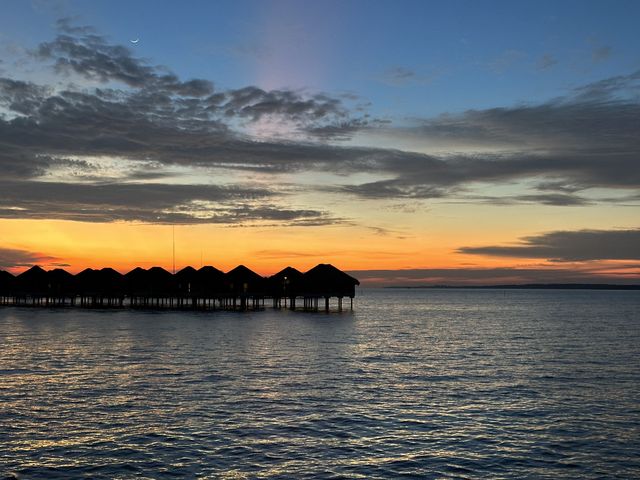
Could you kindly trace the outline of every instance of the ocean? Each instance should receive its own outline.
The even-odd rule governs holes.
[[[269,309],[253,312],[169,312],[0,307],[0,472],[7,478],[457,478],[640,478],[640,291],[556,290],[444,290],[360,289],[352,312],[308,313]]]

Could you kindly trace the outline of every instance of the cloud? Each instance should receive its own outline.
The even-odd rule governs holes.
[[[52,61],[55,71],[62,74],[79,76],[87,80],[105,84],[119,83],[136,90],[136,94],[125,95],[122,91],[115,92],[119,101],[127,100],[146,112],[164,113],[161,118],[165,119],[177,113],[198,120],[201,126],[219,126],[215,122],[237,119],[255,122],[265,117],[277,117],[296,124],[303,130],[349,120],[350,111],[341,98],[320,94],[305,95],[293,90],[276,90],[266,91],[254,86],[225,90],[216,90],[213,83],[205,79],[191,79],[183,82],[168,68],[151,64],[145,60],[135,57],[128,47],[110,44],[105,37],[99,35],[90,27],[76,27],[64,18],[59,24],[60,33],[53,41],[41,43],[33,54],[37,60]]]
[[[341,222],[326,212],[309,209],[297,209],[278,205],[273,193],[264,189],[233,186],[163,184],[152,183],[138,184],[74,184],[51,182],[30,182],[0,181],[0,218],[55,219],[94,222],[133,221],[151,223],[194,224],[199,223],[244,224],[255,222],[269,222],[281,225],[323,225]]]
[[[0,246],[0,269],[12,269],[18,267],[25,267],[40,264],[50,263],[58,259],[44,254],[19,249],[1,248]]]
[[[638,133],[640,72],[614,77],[577,88],[565,97],[538,104],[469,111],[416,120],[410,127],[398,127],[370,117],[353,103],[360,98],[285,90],[267,91],[254,86],[222,90],[206,79],[182,80],[169,69],[135,57],[129,48],[112,44],[90,27],[78,27],[68,20],[62,20],[58,37],[37,47],[32,58],[50,64],[63,77],[87,79],[83,87],[63,83],[48,86],[13,78],[0,78],[0,165],[5,183],[22,182],[22,192],[64,190],[67,185],[70,196],[80,196],[84,214],[75,215],[62,197],[47,204],[43,198],[20,199],[16,188],[2,197],[3,216],[31,218],[38,215],[92,221],[110,221],[121,219],[148,221],[231,221],[231,217],[255,219],[262,213],[265,221],[278,221],[276,210],[299,224],[314,224],[334,217],[324,210],[283,207],[275,182],[264,194],[265,208],[259,208],[255,200],[230,207],[233,195],[227,187],[204,194],[201,185],[175,189],[159,187],[168,196],[152,208],[144,202],[150,191],[143,186],[121,187],[145,179],[161,180],[167,168],[223,170],[238,178],[256,171],[266,175],[297,172],[328,172],[342,176],[343,185],[318,185],[316,189],[368,199],[466,199],[472,187],[519,182],[532,185],[520,194],[507,197],[485,197],[481,201],[497,203],[539,203],[549,205],[586,205],[594,201],[587,190],[601,188],[636,191],[640,186],[640,137]],[[355,147],[335,142],[351,138],[357,132],[413,139],[444,153],[430,154],[386,148]],[[103,177],[91,161],[93,157],[116,157],[128,165],[125,176],[118,179]],[[96,211],[103,205],[89,200],[83,188],[119,192],[131,207],[105,202],[112,210]],[[270,125],[280,122],[287,127],[278,136],[252,136],[262,123]],[[51,180],[51,172],[60,169],[71,172],[65,185],[53,186],[40,180]],[[357,184],[350,175],[365,172],[375,180]],[[397,78],[414,78],[415,71],[395,70]],[[72,180],[80,178],[95,184],[76,188]],[[145,166],[151,163],[160,166],[151,173]],[[229,186],[242,193],[243,185]]]
[[[595,82],[580,86],[574,89],[575,100],[579,102],[589,103],[596,102],[608,102],[624,100],[632,103],[637,104],[640,93],[640,69],[629,74],[612,76]]]
[[[483,110],[472,110],[456,115],[443,115],[423,122],[416,127],[417,133],[433,140],[448,141],[457,140],[464,144],[481,148],[485,146],[495,149],[545,152],[570,151],[581,152],[585,150],[596,153],[618,153],[626,151],[630,146],[636,149],[640,146],[640,141],[634,133],[636,131],[634,121],[640,111],[640,105],[635,101],[609,100],[583,102],[570,98],[554,100],[540,105],[526,105],[504,108],[495,108]]]
[[[57,36],[52,42],[42,42],[34,53],[37,58],[44,60],[53,60],[56,71],[60,73],[75,73],[87,79],[102,82],[114,81],[123,83],[134,88],[142,88],[185,96],[202,97],[213,93],[213,84],[208,80],[196,79],[183,82],[170,72],[162,73],[160,67],[149,65],[143,61],[132,56],[129,48],[119,45],[110,45],[104,37],[95,33],[91,27],[73,27],[67,22],[58,22],[64,33]]]
[[[422,84],[422,85],[430,83],[443,73],[436,69],[429,72],[421,72],[405,67],[397,66],[388,69],[384,71],[378,80],[387,85],[399,87],[414,84]]]
[[[458,155],[446,158],[424,155],[402,155],[404,162],[393,162],[393,155],[381,156],[377,170],[396,176],[391,179],[337,187],[339,191],[367,198],[415,198],[419,199],[440,198],[464,198],[464,189],[474,184],[498,184],[527,179],[543,179],[543,189],[547,190],[556,184],[560,190],[565,183],[582,190],[593,188],[636,189],[640,186],[640,167],[637,161],[637,156],[623,153],[611,156],[594,154],[540,155],[521,153]],[[588,199],[557,193],[553,194],[535,194],[506,197],[503,201],[537,201],[548,205],[588,204]],[[553,178],[557,183],[548,183]]]
[[[488,68],[497,74],[502,74],[504,73],[526,57],[525,53],[518,50],[510,49],[505,51],[487,63]]]
[[[383,81],[392,85],[403,85],[416,80],[418,76],[416,72],[410,69],[403,67],[395,67],[389,69],[385,71],[383,77]]]
[[[576,191],[592,188],[637,189],[640,185],[640,140],[634,126],[640,115],[640,105],[629,100],[609,99],[585,102],[563,99],[540,105],[477,110],[425,120],[401,133],[445,146],[474,146],[482,151],[472,154],[429,155],[390,149],[351,147],[293,141],[254,141],[233,131],[228,125],[199,114],[199,106],[141,92],[130,94],[99,89],[93,94],[65,90],[55,95],[46,95],[37,86],[24,82],[5,81],[0,84],[1,98],[22,116],[0,122],[0,144],[5,148],[0,163],[8,178],[32,178],[43,174],[57,158],[78,155],[108,155],[126,158],[131,161],[154,161],[169,165],[217,167],[277,173],[301,170],[327,170],[345,174],[364,170],[378,173],[387,179],[361,184],[338,186],[336,190],[367,198],[440,198],[458,194],[461,187],[478,182],[495,183],[532,178],[539,178],[542,189],[549,190],[551,185],[570,185]],[[317,137],[342,137],[364,126],[363,122],[347,121],[342,124],[306,128]],[[233,111],[242,111],[260,91],[248,90],[233,101]],[[636,79],[631,77],[611,81],[622,88]],[[289,103],[290,115],[297,115],[305,108]],[[593,97],[595,90],[611,92],[612,86],[599,85],[590,90]],[[547,196],[540,198],[542,203],[553,204]],[[249,109],[246,116],[260,115]],[[401,130],[390,128],[392,135]]]
[[[153,160],[169,164],[196,165],[237,165],[241,168],[275,171],[289,170],[303,164],[313,167],[319,159],[343,157],[324,145],[308,146],[298,138],[326,140],[345,139],[360,129],[366,128],[377,122],[359,110],[355,117],[345,103],[353,101],[342,95],[334,97],[322,93],[308,94],[287,90],[266,91],[253,86],[221,91],[215,89],[212,81],[200,79],[183,81],[163,67],[155,66],[133,56],[127,47],[110,44],[89,27],[74,27],[66,19],[59,24],[63,32],[54,41],[41,44],[34,55],[39,60],[51,61],[60,74],[73,74],[98,82],[95,88],[52,88],[9,78],[0,79],[0,105],[9,113],[0,119],[0,143],[6,153],[0,159],[1,165],[11,178],[40,176],[49,166],[46,160],[62,156],[93,155],[111,155],[124,157],[131,161]],[[275,141],[263,138],[254,142],[247,134],[247,125],[266,120],[271,124],[282,123],[298,141]]]
[[[556,58],[549,54],[544,54],[538,61],[536,65],[537,69],[542,71],[551,69],[553,67],[558,64],[558,60]]]
[[[346,272],[359,280],[364,287],[398,286],[434,286],[443,285],[454,286],[536,284],[592,284],[596,283],[611,284],[638,284],[639,276],[636,265],[631,273],[625,273],[624,268],[614,273],[587,270],[555,268],[466,268],[432,269],[376,270],[353,270]]]
[[[487,196],[469,195],[461,197],[461,201],[465,201],[471,203],[478,203],[478,202],[495,205],[537,204],[556,206],[582,206],[590,204],[594,202],[580,196],[566,193],[543,193],[541,194],[515,195],[495,196]],[[618,202],[622,199],[607,199],[605,200]],[[605,201],[600,199],[599,201]]]
[[[592,59],[595,63],[599,63],[603,62],[607,60],[611,57],[612,53],[612,47],[604,45],[606,46],[602,46],[594,48],[592,52]]]
[[[599,82],[576,90],[574,95],[540,104],[467,111],[459,114],[449,114],[417,121],[415,126],[385,129],[384,135],[427,145],[432,149],[448,150],[452,153],[433,155],[388,150],[369,157],[374,160],[376,170],[391,178],[355,185],[342,186],[343,191],[369,198],[401,197],[408,198],[436,198],[457,196],[467,187],[479,184],[500,184],[525,180],[533,184],[538,183],[545,196],[531,190],[521,199],[549,204],[587,204],[588,200],[566,196],[567,187],[574,192],[597,188],[636,190],[640,187],[640,139],[636,122],[640,115],[640,104],[632,93],[636,87],[640,74],[636,73]],[[457,149],[471,153],[453,153]],[[549,197],[550,190],[557,196]]]
[[[558,262],[567,262],[605,260],[640,260],[640,229],[633,229],[629,230],[591,230],[569,231],[556,231],[523,238],[517,245],[482,246],[476,247],[462,247],[457,250],[458,253],[478,255],[519,258],[538,258]]]

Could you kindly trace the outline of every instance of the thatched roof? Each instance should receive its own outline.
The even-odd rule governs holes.
[[[266,287],[266,283],[264,278],[243,265],[239,265],[225,274],[225,280],[231,291],[238,293],[254,293],[259,291],[263,291]]]
[[[127,293],[134,295],[148,295],[150,289],[148,279],[148,271],[140,267],[136,267],[124,275],[124,282]]]
[[[95,272],[95,281],[99,289],[101,289],[105,295],[111,295],[122,294],[123,288],[124,288],[125,278],[122,274],[110,267],[105,267]]]
[[[124,277],[131,280],[142,278],[146,277],[146,270],[141,267],[138,266],[133,269],[125,274]]]
[[[316,279],[324,281],[339,281],[351,284],[357,285],[361,284],[358,280],[342,271],[330,264],[319,264],[303,274],[308,279]]]
[[[163,268],[158,266],[154,266],[147,270],[149,278],[156,280],[164,280],[173,278],[172,273],[167,270]]]
[[[36,265],[23,272],[16,277],[16,287],[18,291],[25,293],[40,295],[45,294],[48,290],[48,284],[49,284],[46,271],[40,267]]]
[[[63,295],[75,293],[75,286],[76,278],[70,273],[60,268],[56,268],[47,272],[46,274],[48,283],[47,287],[50,294],[55,295]]]
[[[271,294],[278,297],[291,296],[296,296],[302,290],[303,273],[296,269],[290,266],[288,266],[279,272],[273,275],[268,279],[270,291]]]
[[[0,282],[5,281],[12,281],[16,278],[10,272],[2,270],[0,270]]]
[[[312,294],[354,296],[355,286],[361,284],[358,280],[342,271],[330,264],[320,264],[305,273],[303,277],[304,289],[305,293]]]
[[[46,278],[46,271],[39,266],[35,265],[23,272],[18,275],[17,278],[22,280],[41,279]]]
[[[74,277],[73,275],[65,270],[60,268],[57,268],[46,272],[48,280],[58,282],[64,282],[72,280]]]
[[[174,277],[170,272],[163,268],[158,266],[156,266],[147,270],[147,279],[152,295],[164,295],[170,293],[174,287]]]
[[[114,269],[109,267],[106,267],[99,270],[101,276],[106,278],[117,279],[122,279],[123,275],[119,272]]]
[[[224,278],[225,274],[220,270],[212,266],[204,266],[197,270],[197,274],[198,278],[202,279],[211,280],[219,280]]]
[[[151,296],[158,295],[166,295],[170,293],[174,287],[174,276],[168,271],[161,267],[156,266],[147,270],[137,267],[124,275],[127,292],[133,295]]]
[[[11,273],[6,271],[0,270],[0,294],[6,294],[10,293],[13,289],[15,285],[15,277]]]
[[[268,278],[273,279],[283,279],[287,278],[289,280],[297,280],[302,278],[303,273],[293,267],[289,266]]]
[[[91,268],[87,268],[76,274],[76,278],[86,279],[91,278],[95,273],[97,271]]]
[[[243,265],[239,265],[230,271],[226,273],[226,277],[229,281],[238,282],[260,282],[264,280],[262,276],[251,270],[247,267]]]
[[[208,295],[221,293],[224,289],[225,281],[225,274],[220,270],[212,266],[202,266],[196,273],[195,285],[194,292],[199,295]]]
[[[175,276],[177,280],[184,281],[190,281],[195,278],[197,272],[196,269],[190,266],[187,266],[177,272],[176,272]]]
[[[177,290],[181,295],[190,294],[194,290],[197,276],[197,271],[192,266],[187,266],[177,272],[174,276],[175,281]]]

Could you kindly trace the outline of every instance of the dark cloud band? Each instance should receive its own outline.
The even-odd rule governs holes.
[[[457,249],[459,253],[479,255],[518,258],[543,259],[560,262],[568,262],[602,260],[640,260],[640,228],[630,230],[592,230],[570,231],[557,231],[523,238],[519,244],[503,246],[499,245],[495,246],[464,247]]]
[[[0,218],[55,219],[97,222],[132,221],[152,223],[190,224],[201,223],[240,224],[255,222],[269,222],[281,225],[321,225],[340,221],[324,211],[309,209],[295,209],[279,205],[273,194],[267,190],[254,188],[242,188],[238,186],[151,184],[74,184],[50,182],[0,181]]]

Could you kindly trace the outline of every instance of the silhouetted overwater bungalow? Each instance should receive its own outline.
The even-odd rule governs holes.
[[[48,279],[46,271],[39,266],[35,265],[17,276],[15,282],[16,294],[24,299],[26,304],[27,297],[30,297],[34,303],[38,302],[43,298],[45,298],[48,292]]]
[[[224,305],[223,297],[225,297],[224,285],[224,273],[213,266],[204,266],[193,273],[190,289],[191,304],[193,308],[216,308],[216,299],[220,307]]]
[[[265,294],[265,279],[261,276],[243,265],[239,265],[225,274],[225,279],[230,292],[238,295],[245,294],[249,295],[258,293]]]
[[[66,299],[70,299],[70,303],[73,303],[76,295],[76,280],[74,276],[65,270],[60,268],[57,268],[46,272],[47,282],[47,301],[59,305],[65,303]]]
[[[97,271],[97,280],[99,288],[100,288],[105,296],[113,298],[123,297],[124,293],[124,276],[119,272],[108,266]]]
[[[236,306],[236,298],[240,298],[240,308],[244,309],[248,307],[248,299],[252,302],[253,309],[257,307],[259,302],[266,296],[266,281],[264,278],[243,265],[239,265],[225,274],[225,281],[228,291],[232,298],[234,307]]]
[[[164,268],[155,266],[147,270],[137,267],[125,275],[125,288],[130,300],[132,306],[154,306],[159,307],[168,304],[172,307],[176,292],[173,275]]]
[[[87,268],[76,275],[76,292],[80,297],[80,304],[83,306],[102,307],[109,306],[122,306],[124,302],[125,290],[124,281],[124,276],[115,270],[109,267],[98,270]]]
[[[97,271],[91,268],[86,268],[80,272],[75,275],[76,279],[77,289],[79,294],[85,294],[89,295],[97,290]]]
[[[204,266],[199,269],[196,274],[196,282],[195,293],[198,298],[217,298],[225,294],[225,274],[220,270],[212,266]]]
[[[206,308],[211,307],[215,308],[215,301],[224,295],[224,273],[212,266],[205,266],[197,270],[189,266],[184,268],[175,274],[175,286],[177,293],[180,306],[186,306],[188,300],[193,308],[202,307]]]
[[[339,301],[339,308],[342,309],[342,297],[348,297],[352,300],[355,295],[355,286],[360,284],[358,280],[354,278],[330,264],[319,264],[303,274],[303,279],[302,294],[305,298],[305,308],[318,308],[317,302],[319,298],[325,298],[325,309],[329,310],[329,299],[332,297],[337,297]]]
[[[191,297],[196,283],[196,277],[197,273],[196,269],[190,266],[188,266],[178,271],[174,276],[175,278],[175,283],[176,291],[178,296],[183,298],[187,298]]]
[[[267,279],[269,296],[273,297],[274,307],[280,307],[282,299],[285,299],[285,306],[288,299],[290,307],[295,309],[295,298],[301,295],[302,291],[303,273],[293,267],[289,266],[278,272]]]
[[[131,298],[137,298],[148,297],[150,293],[150,287],[149,285],[147,271],[141,267],[136,267],[124,275],[125,294]]]
[[[175,287],[174,276],[167,270],[161,267],[156,266],[147,270],[148,280],[151,291],[151,296],[156,297],[160,297],[173,295],[175,292]]]
[[[8,304],[13,297],[15,289],[15,277],[11,273],[6,271],[0,270],[0,304]]]
[[[76,283],[77,293],[80,297],[80,304],[83,306],[94,306],[99,303],[98,299],[102,296],[97,270],[91,268],[87,268],[76,274]]]
[[[280,308],[284,297],[285,305],[295,309],[297,298],[304,297],[304,309],[318,310],[318,299],[325,298],[325,309],[329,311],[329,298],[337,296],[341,310],[343,296],[353,298],[358,281],[331,265],[320,264],[304,274],[290,266],[266,279],[242,264],[226,273],[208,265],[197,270],[191,267],[185,267],[174,275],[162,267],[153,267],[147,270],[138,266],[124,276],[110,267],[97,270],[88,268],[75,275],[59,268],[47,271],[36,265],[15,277],[8,272],[0,271],[0,303],[7,305],[47,305],[52,306],[75,305],[78,298],[82,307],[121,307],[125,306],[155,308],[216,308],[216,303],[220,308],[237,309],[259,308],[264,305],[265,298],[273,298],[273,307]]]
[[[13,284],[16,278],[8,271],[0,270],[0,291],[4,293],[8,291],[13,288]]]

